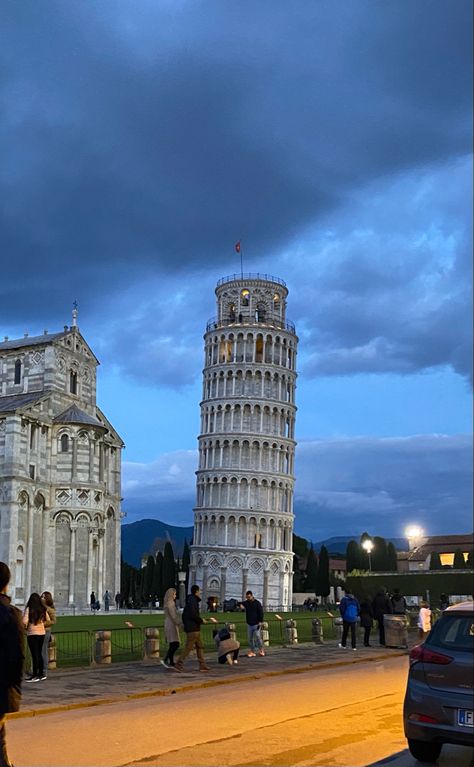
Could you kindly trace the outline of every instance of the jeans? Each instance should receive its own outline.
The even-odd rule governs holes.
[[[248,643],[251,651],[257,651],[263,649],[263,642],[261,637],[259,624],[253,625],[247,625]]]
[[[200,631],[193,632],[186,633],[186,644],[177,662],[181,667],[184,661],[193,649],[196,649],[197,659],[198,657],[199,666],[202,668],[206,666],[203,650],[203,646],[201,638]]]
[[[29,635],[27,638],[28,645],[32,659],[32,676],[41,678],[43,675],[43,662],[42,651],[44,640],[44,635]]]
[[[351,645],[353,649],[356,648],[356,622],[348,622],[343,620],[343,630],[341,643],[344,648],[346,645],[348,634],[350,629],[351,635]]]
[[[369,641],[370,637],[371,627],[364,627],[364,645],[367,646],[369,645]]]

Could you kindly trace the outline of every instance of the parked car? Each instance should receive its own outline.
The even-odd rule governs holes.
[[[240,611],[240,603],[237,599],[231,598],[230,599],[224,600],[223,607],[223,611],[226,612],[233,612]]]
[[[414,647],[410,653],[410,666],[404,704],[404,727],[410,753],[418,760],[428,762],[436,761],[445,743],[474,747],[474,601],[461,603],[446,609],[433,627],[423,643]]]

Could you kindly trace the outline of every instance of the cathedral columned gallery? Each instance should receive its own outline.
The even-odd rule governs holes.
[[[12,598],[17,605],[23,605],[32,592],[52,591],[58,608],[83,609],[88,603],[91,590],[101,599],[106,589],[113,595],[120,590],[121,456],[123,442],[96,404],[96,370],[98,361],[77,327],[77,311],[73,310],[73,325],[60,332],[12,340],[6,338],[0,345],[0,560],[7,562],[12,572]]]
[[[216,288],[217,316],[208,322],[205,335],[205,354],[197,487],[190,579],[201,586],[204,597],[215,596],[221,603],[228,598],[242,599],[247,589],[251,589],[267,609],[292,609],[293,540],[294,439],[297,338],[293,324],[286,319],[286,302],[288,291],[283,281],[268,275],[244,274],[221,279]]]

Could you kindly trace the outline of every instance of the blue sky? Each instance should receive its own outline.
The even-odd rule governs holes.
[[[268,272],[289,284],[288,314],[299,334],[295,530],[313,539],[365,530],[398,537],[408,522],[418,522],[431,534],[472,530],[472,366],[471,5],[468,1],[409,0],[322,2],[196,2],[36,3],[27,0],[0,8],[5,37],[0,56],[4,74],[0,95],[2,111],[0,331],[10,336],[57,330],[69,321],[72,301],[79,300],[79,326],[100,360],[98,402],[124,438],[124,505],[130,521],[148,515],[179,524],[191,524],[205,322],[215,314],[214,287],[219,278],[240,269],[233,243],[243,241],[244,270]]]

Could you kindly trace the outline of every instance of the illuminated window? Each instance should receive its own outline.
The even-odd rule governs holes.
[[[250,295],[249,290],[245,289],[241,291],[241,305],[244,306],[249,306],[250,299]]]
[[[447,566],[452,566],[454,561],[454,553],[442,553],[444,554],[440,554],[441,565],[444,566],[449,565]]]

